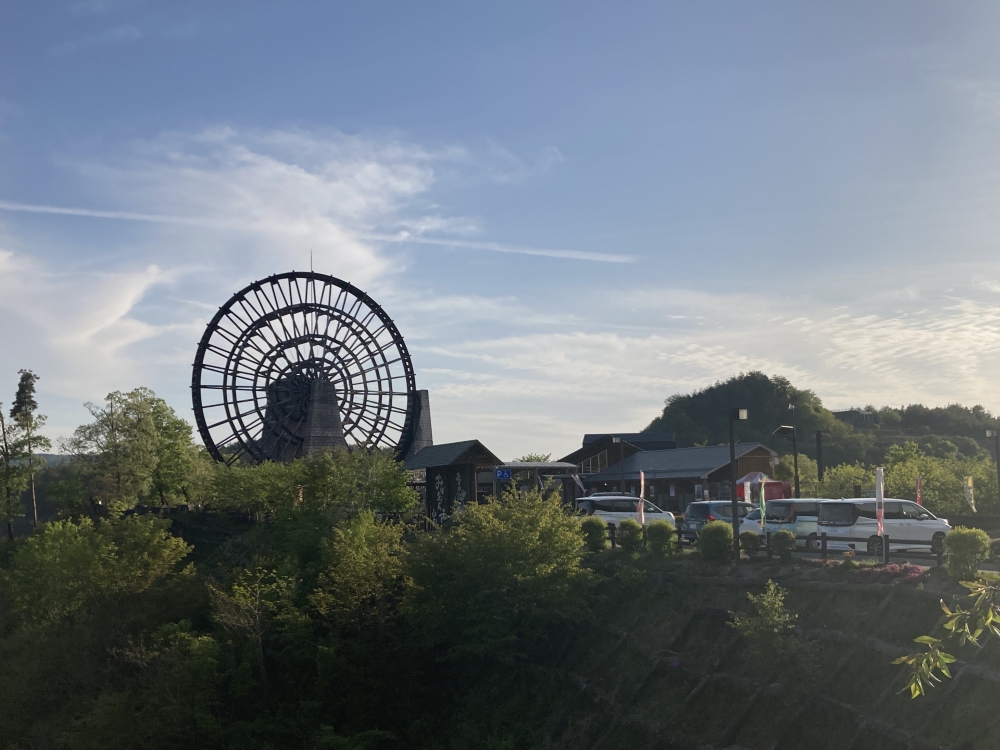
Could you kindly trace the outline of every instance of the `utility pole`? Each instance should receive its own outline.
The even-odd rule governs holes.
[[[735,434],[734,425],[736,420],[745,421],[748,417],[748,409],[732,409],[729,419],[730,465],[732,522],[733,530],[733,550],[734,562],[739,562],[740,558],[739,530],[740,522],[738,510],[739,510],[736,489],[738,478],[738,471],[735,447]]]
[[[823,431],[817,430],[815,434],[816,442],[816,457],[818,481],[822,482],[824,478],[823,445]]]
[[[992,436],[995,440],[996,455],[996,463],[998,483],[998,491],[1000,491],[1000,430],[992,429],[994,430],[988,430],[986,434],[988,438]]]
[[[621,478],[620,483],[620,492],[624,495],[625,472],[624,471],[624,447],[620,436],[613,436],[613,443],[619,444],[620,450],[620,459],[619,463],[620,467],[620,474]]]

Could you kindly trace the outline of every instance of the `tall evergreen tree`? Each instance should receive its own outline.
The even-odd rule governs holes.
[[[23,433],[16,421],[6,420],[0,403],[0,483],[3,489],[3,519],[6,523],[8,539],[13,539],[13,520],[20,515],[18,504],[19,497],[25,486],[26,466],[24,460],[24,444]]]
[[[10,412],[10,417],[20,429],[24,443],[26,466],[34,527],[38,526],[38,510],[35,483],[35,474],[38,469],[44,468],[45,462],[36,456],[36,450],[47,450],[51,448],[51,441],[38,432],[47,419],[44,415],[36,414],[38,405],[34,397],[36,383],[40,377],[30,370],[22,370],[13,405]]]

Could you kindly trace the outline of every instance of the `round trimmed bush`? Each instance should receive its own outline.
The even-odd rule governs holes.
[[[741,533],[739,537],[741,549],[751,557],[757,555],[762,545],[760,535],[752,531],[746,531]]]
[[[795,536],[792,532],[785,530],[781,530],[771,534],[771,551],[783,560],[789,560],[796,548],[796,541]]]
[[[647,548],[654,557],[664,558],[676,554],[679,550],[676,529],[673,524],[662,520],[655,520],[648,523],[646,527]]]
[[[990,544],[990,550],[989,557],[992,562],[1000,564],[1000,539],[995,539]]]
[[[951,576],[960,580],[975,580],[979,564],[986,559],[991,550],[990,540],[986,532],[980,529],[961,527],[956,527],[946,534],[944,541],[944,547],[946,556],[945,565],[948,572]]]
[[[605,549],[608,544],[607,524],[600,516],[589,516],[582,519],[581,524],[581,529],[584,537],[584,541],[586,549],[591,552],[598,552]]]
[[[634,519],[628,518],[619,522],[617,526],[617,544],[623,548],[628,554],[636,554],[642,547],[643,542],[642,533],[642,526]]]
[[[724,562],[731,559],[733,554],[733,532],[731,523],[723,521],[714,521],[705,525],[697,538],[696,544],[699,551],[707,560],[718,562]]]

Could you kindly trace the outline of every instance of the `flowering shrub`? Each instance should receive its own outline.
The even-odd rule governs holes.
[[[898,581],[912,581],[918,579],[925,573],[920,566],[908,564],[891,564],[880,566],[864,567],[855,574],[852,580],[856,583],[888,583]]]

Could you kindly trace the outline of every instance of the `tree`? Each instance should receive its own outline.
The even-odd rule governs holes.
[[[342,625],[383,625],[407,586],[405,564],[407,552],[402,540],[404,527],[397,524],[379,522],[372,511],[363,511],[353,518],[342,528],[333,528],[332,538],[323,545],[324,570],[320,573],[316,590],[309,597],[310,603],[321,616]]]
[[[183,496],[187,480],[194,466],[195,456],[191,438],[191,427],[177,416],[171,407],[147,388],[139,388],[126,393],[118,391],[108,394],[103,404],[86,403],[86,407],[94,419],[92,423],[80,426],[64,445],[81,467],[92,501],[105,506],[113,513],[119,513],[152,496],[164,505]]]
[[[513,460],[516,462],[547,462],[551,460],[551,453],[529,453]]]
[[[4,494],[3,517],[6,522],[8,538],[13,540],[13,519],[20,516],[18,499],[26,486],[27,466],[25,460],[26,451],[23,431],[17,422],[6,420],[0,403],[0,478]]]
[[[33,524],[37,529],[38,521],[38,512],[35,483],[35,471],[45,467],[45,461],[37,458],[35,454],[36,450],[47,450],[51,448],[51,441],[38,433],[46,420],[45,416],[36,414],[38,405],[34,398],[35,384],[39,378],[31,370],[19,370],[20,378],[10,416],[22,430],[26,455],[28,483],[32,508]]]
[[[515,649],[524,641],[531,624],[539,628],[549,622],[582,613],[585,592],[592,581],[592,573],[579,565],[585,552],[578,519],[568,514],[556,499],[547,500],[535,489],[522,497],[516,492],[506,492],[501,500],[469,505],[441,532],[423,537],[410,555],[413,585],[408,594],[407,608],[432,642],[448,645],[454,654],[482,655]]]

